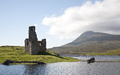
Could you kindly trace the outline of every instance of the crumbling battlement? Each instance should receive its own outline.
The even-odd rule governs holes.
[[[35,26],[30,26],[29,29],[29,38],[27,39],[25,39],[25,52],[28,52],[32,55],[34,55],[40,52],[46,52],[46,39],[42,39],[42,41],[38,41],[37,36],[35,30]]]

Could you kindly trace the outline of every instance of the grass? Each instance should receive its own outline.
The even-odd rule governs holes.
[[[120,55],[120,49],[115,49],[117,50],[110,50],[106,52],[99,53],[95,52],[88,53],[85,55]]]
[[[38,53],[37,55],[30,55],[30,53],[25,53],[25,48],[21,46],[0,46],[0,63],[2,63],[6,60],[19,61],[38,61],[46,63],[62,62],[70,62],[81,61],[79,60],[74,58],[68,57],[62,57],[58,54],[52,51],[48,50],[45,52]]]

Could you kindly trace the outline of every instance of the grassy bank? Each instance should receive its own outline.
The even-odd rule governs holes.
[[[85,55],[120,55],[120,49],[115,49],[117,50],[112,50],[105,52],[100,53],[94,52],[88,53]]]
[[[46,51],[48,52],[44,52],[37,54],[39,55],[30,55],[29,53],[25,53],[25,48],[20,46],[0,46],[0,63],[2,63],[6,60],[19,61],[38,61],[47,63],[62,62],[69,62],[80,61],[80,60],[69,57],[62,57],[60,56],[56,53],[49,50]]]

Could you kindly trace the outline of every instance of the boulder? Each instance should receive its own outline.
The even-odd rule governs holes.
[[[5,60],[7,61],[4,61],[3,65],[9,65],[9,63],[14,63],[14,62],[10,60]]]
[[[95,58],[93,57],[88,60],[87,61],[88,64],[95,62]]]

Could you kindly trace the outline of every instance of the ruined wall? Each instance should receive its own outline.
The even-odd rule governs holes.
[[[29,29],[29,39],[26,39],[25,42],[25,52],[30,52],[31,55],[34,55],[40,52],[46,52],[46,39],[41,40],[43,41],[38,41],[37,36],[35,30],[35,26],[30,26]]]
[[[40,45],[41,52],[46,52],[46,39],[42,39],[41,41],[38,41]]]
[[[25,39],[25,52],[29,52],[30,53],[31,48],[31,44],[29,40],[30,39]]]
[[[46,52],[46,39],[42,39],[41,46],[42,51],[45,52]]]
[[[29,40],[31,43],[31,50],[30,54],[33,55],[38,54],[36,53],[40,52],[40,46],[38,42],[37,36],[35,30],[35,26],[31,26],[30,28],[29,26]]]

